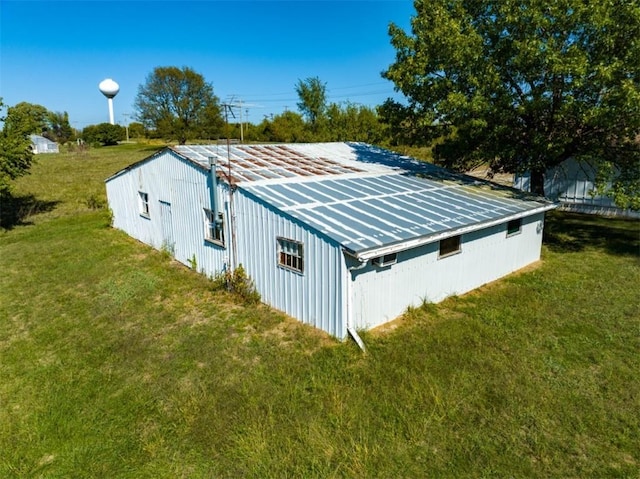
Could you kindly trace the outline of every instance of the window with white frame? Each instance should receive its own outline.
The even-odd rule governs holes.
[[[277,245],[278,265],[291,270],[302,273],[304,264],[303,251],[303,244],[299,242],[284,238],[277,238]]]
[[[511,236],[521,233],[522,219],[514,219],[516,220],[512,220],[507,223],[507,237]]]
[[[443,239],[439,243],[439,256],[440,258],[452,255],[461,252],[461,237],[462,236],[458,235]]]
[[[150,215],[149,204],[149,200],[148,193],[140,191],[139,192],[139,201],[140,213],[142,216],[149,217]]]
[[[205,222],[204,226],[205,230],[205,240],[224,246],[224,218],[222,213],[218,213],[218,217],[216,219],[214,211],[204,208],[205,218]]]

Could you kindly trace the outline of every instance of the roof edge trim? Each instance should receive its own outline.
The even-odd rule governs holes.
[[[165,146],[157,151],[151,155],[128,165],[107,178],[103,181],[106,183],[120,176],[128,171],[133,169],[142,164],[153,160],[164,153],[169,153],[205,171],[209,171],[209,169],[203,165],[183,155],[176,151],[170,146]]]
[[[442,232],[436,234],[428,235],[412,239],[397,243],[360,251],[349,252],[350,255],[361,261],[365,261],[372,258],[411,249],[449,237],[472,232],[487,228],[513,220],[530,216],[557,208],[560,203],[551,203],[536,208],[515,214],[492,220]]]

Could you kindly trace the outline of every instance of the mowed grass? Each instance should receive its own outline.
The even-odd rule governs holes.
[[[465,296],[411,309],[387,330],[362,333],[368,350],[364,355],[350,340],[342,343],[264,306],[245,306],[224,292],[213,290],[212,282],[110,227],[108,211],[104,207],[104,178],[131,162],[152,154],[155,147],[131,145],[40,157],[31,175],[18,181],[15,205],[25,208],[14,219],[0,240],[0,477],[86,478],[339,477],[414,478],[443,477],[638,478],[640,469],[640,223],[553,212],[547,219],[542,262]]]

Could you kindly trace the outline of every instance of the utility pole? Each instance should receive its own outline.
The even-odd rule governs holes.
[[[126,139],[126,142],[129,143],[129,126],[128,117],[131,115],[128,113],[123,113],[123,116],[125,119]]]
[[[240,142],[243,143],[244,143],[243,132],[243,128],[242,109],[242,100],[239,101],[240,117]]]
[[[234,186],[232,180],[230,152],[230,146],[228,114],[230,113],[235,118],[232,108],[233,104],[229,103],[222,104],[224,111],[225,119],[226,141],[228,169],[227,175],[229,204],[229,219],[231,238],[231,242],[230,247],[231,251],[231,255],[229,263],[229,271],[232,275],[237,263],[236,235],[235,214],[233,200],[233,194]],[[230,284],[227,285],[229,288]]]

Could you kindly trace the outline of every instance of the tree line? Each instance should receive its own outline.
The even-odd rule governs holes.
[[[232,137],[257,142],[364,141],[374,143],[384,142],[384,127],[376,109],[351,103],[327,103],[327,85],[317,77],[299,80],[295,87],[299,100],[297,104],[299,111],[288,111],[265,118],[258,124],[245,123],[241,125],[238,120],[239,113],[234,105],[223,104],[213,92],[213,86],[205,81],[204,77],[189,67],[156,67],[139,88],[134,107],[147,135],[183,144],[189,141]]]
[[[279,142],[362,141],[383,146],[431,146],[435,163],[463,172],[483,164],[493,173],[530,173],[533,192],[544,194],[544,172],[570,158],[588,162],[597,168],[596,186],[614,197],[619,206],[640,209],[640,3],[627,0],[610,0],[596,4],[579,0],[415,0],[410,32],[391,24],[389,30],[390,41],[396,52],[395,61],[382,73],[406,99],[405,103],[389,99],[375,108],[349,103],[328,103],[325,84],[317,77],[299,80],[295,87],[299,99],[297,111],[286,111],[255,124],[238,124],[204,77],[189,67],[156,67],[139,87],[134,106],[137,122],[128,125],[132,137],[145,136],[180,142],[242,136],[247,141]],[[48,113],[41,107],[22,104],[9,109],[1,140],[5,143],[15,123],[28,123],[23,117],[30,112],[38,119],[30,127],[64,140],[69,118]],[[103,124],[86,127],[81,134],[86,141],[110,145],[125,138],[123,126]],[[7,153],[0,158],[0,176],[11,179],[21,166],[5,167]]]

